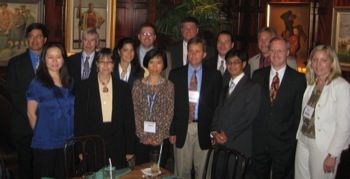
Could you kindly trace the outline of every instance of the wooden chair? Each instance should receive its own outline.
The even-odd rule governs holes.
[[[82,176],[92,172],[95,172],[102,168],[106,164],[106,157],[104,140],[100,136],[94,135],[90,135],[88,136],[82,136],[76,137],[70,140],[66,141],[64,149],[65,165],[66,174],[67,178],[78,176]]]
[[[224,174],[223,178],[231,178],[229,177],[230,175],[232,179],[244,179],[246,174],[247,167],[250,159],[243,154],[233,149],[230,149],[223,146],[214,146],[214,148],[210,149],[207,155],[206,163],[205,168],[203,174],[203,179],[209,178],[213,179],[217,178],[216,176],[218,167],[220,167],[221,172]],[[219,160],[219,156],[220,154],[220,158]],[[233,164],[232,166],[232,162],[233,160]],[[231,165],[228,164],[231,163]],[[211,175],[209,176],[206,175]]]

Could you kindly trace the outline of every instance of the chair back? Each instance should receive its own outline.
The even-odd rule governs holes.
[[[102,137],[95,135],[90,135],[88,136],[82,136],[76,137],[67,141],[66,141],[64,149],[65,165],[65,169],[67,178],[86,175],[90,173],[95,172],[102,168],[106,163],[105,145]]]
[[[217,178],[217,173],[221,173],[220,179],[221,178],[225,178],[225,179],[229,178],[236,179],[244,179],[246,174],[247,166],[249,162],[249,158],[247,157],[243,154],[233,149],[227,148],[223,146],[214,146],[214,148],[210,149],[207,155],[205,167],[203,175],[203,179],[209,178],[213,179]]]

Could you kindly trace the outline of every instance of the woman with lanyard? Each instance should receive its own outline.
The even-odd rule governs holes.
[[[136,80],[133,87],[132,92],[134,107],[136,132],[139,142],[136,143],[135,156],[136,154],[136,164],[146,163],[150,161],[149,154],[155,150],[158,151],[164,140],[166,140],[169,136],[170,125],[173,117],[174,101],[174,88],[171,82],[161,76],[161,72],[167,67],[167,61],[165,52],[158,48],[154,48],[146,53],[143,63],[144,67],[149,71],[149,75],[141,80]],[[162,157],[161,167],[165,165],[166,158]]]
[[[113,52],[113,56],[116,61],[116,68],[115,66],[114,76],[118,79],[124,81],[129,84],[130,87],[132,87],[133,83],[136,79],[140,79],[144,76],[144,71],[140,64],[135,51],[136,45],[135,47],[135,42],[132,38],[128,37],[119,40],[117,46],[114,50]]]

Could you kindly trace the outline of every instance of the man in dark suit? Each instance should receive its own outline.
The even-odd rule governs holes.
[[[197,36],[199,32],[199,27],[198,29],[199,24],[198,20],[193,17],[185,17],[181,22],[181,31],[183,39],[183,40],[169,47],[169,50],[171,54],[172,64],[172,69],[174,69],[183,66],[187,64],[187,45],[189,40]],[[207,47],[207,49],[206,54],[207,52],[206,58],[210,58],[214,55],[214,51],[212,47]]]
[[[220,73],[216,70],[210,69],[202,65],[202,62],[206,55],[204,39],[195,37],[188,41],[188,65],[175,69],[170,72],[169,79],[174,83],[175,93],[174,116],[171,126],[169,139],[172,144],[176,144],[175,151],[175,169],[177,175],[186,178],[190,178],[193,163],[196,175],[196,178],[201,178],[205,164],[206,155],[210,146],[210,135],[211,123],[214,112],[217,105],[222,80]]]
[[[300,119],[302,98],[306,85],[305,76],[295,71],[287,65],[287,59],[290,47],[287,41],[280,37],[275,37],[270,40],[269,49],[271,66],[256,70],[253,75],[253,80],[261,85],[262,89],[261,104],[259,114],[254,124],[253,133],[253,161],[254,169],[258,179],[270,178],[270,174],[273,179],[284,179],[293,178],[293,170],[296,145],[296,133]]]
[[[261,92],[261,89],[259,85],[251,81],[249,75],[244,74],[244,69],[247,64],[248,59],[248,55],[245,51],[231,49],[231,50],[227,52],[226,57],[227,70],[230,76],[230,80],[225,83],[223,90],[220,96],[219,104],[215,112],[212,125],[212,130],[211,135],[216,143],[231,149],[234,149],[242,153],[247,157],[251,157],[252,153],[253,122],[259,112]],[[225,178],[225,174],[223,172],[223,166],[221,166],[222,162],[219,162],[217,166],[216,178]],[[229,164],[230,168],[234,168],[233,157]],[[224,161],[223,156],[219,156],[219,161]],[[241,170],[238,170],[239,175],[242,175]],[[228,171],[231,176],[233,171]],[[251,166],[249,164],[249,175]]]
[[[27,110],[26,91],[35,74],[35,70],[37,69],[40,59],[40,55],[43,47],[46,42],[48,35],[48,29],[44,24],[38,23],[33,23],[26,28],[26,35],[28,46],[28,50],[22,54],[12,58],[9,62],[7,73],[7,83],[11,97],[13,108],[11,124],[12,137],[15,143],[18,160],[20,178],[32,178],[32,152],[31,148],[32,132],[27,115]]]
[[[67,63],[70,74],[74,81],[74,88],[76,88],[78,84],[79,84],[81,80],[88,79],[91,75],[96,74],[96,60],[97,54],[96,49],[98,48],[99,42],[99,35],[96,30],[97,29],[89,28],[83,32],[82,41],[83,48],[82,52],[77,53],[69,57]]]

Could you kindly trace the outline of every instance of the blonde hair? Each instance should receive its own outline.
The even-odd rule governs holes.
[[[326,80],[326,84],[328,84],[334,79],[340,76],[341,76],[341,70],[338,58],[334,49],[327,45],[319,45],[315,47],[314,47],[308,59],[307,65],[306,68],[306,77],[308,84],[312,85],[316,83],[317,77],[313,69],[311,64],[315,54],[318,51],[324,51],[326,54],[328,58],[327,59],[332,63],[331,66],[331,70]]]

